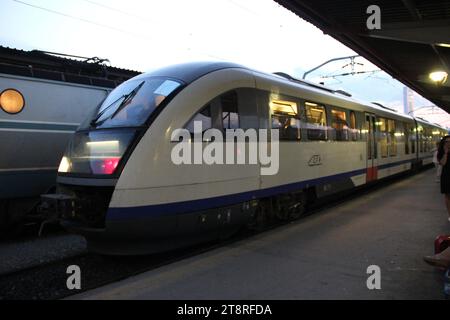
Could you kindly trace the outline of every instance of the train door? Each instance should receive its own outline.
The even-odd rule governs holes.
[[[377,160],[378,160],[377,143],[377,132],[376,119],[375,115],[371,114],[366,114],[366,127],[368,131],[367,134],[367,163],[366,182],[370,182],[376,180],[378,175]]]

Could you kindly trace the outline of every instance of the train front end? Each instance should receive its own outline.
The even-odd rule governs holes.
[[[141,253],[139,234],[143,234],[142,230],[136,230],[136,224],[128,226],[126,221],[116,223],[108,219],[110,204],[118,180],[134,149],[160,111],[164,108],[183,86],[182,81],[166,77],[143,75],[132,79],[117,87],[77,130],[66,150],[59,167],[56,193],[42,196],[42,209],[56,213],[64,227],[87,238],[89,249],[96,252],[112,254],[132,254],[130,247]],[[155,229],[153,234],[164,233],[165,223],[156,221],[152,225]],[[148,228],[146,232],[153,233]],[[134,242],[135,246],[129,245]]]

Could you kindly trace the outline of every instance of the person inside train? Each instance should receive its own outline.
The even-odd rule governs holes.
[[[441,141],[439,145],[437,156],[438,161],[442,168],[440,179],[441,193],[444,194],[448,217],[448,221],[450,222],[450,161],[449,157],[450,147],[450,135],[446,135]]]

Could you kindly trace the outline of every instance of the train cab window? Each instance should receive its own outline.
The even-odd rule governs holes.
[[[209,104],[194,116],[191,120],[187,125],[186,128],[191,134],[192,135],[194,134],[195,122],[201,123],[202,127],[202,132],[212,128],[212,120],[211,109],[211,105]]]
[[[221,96],[220,99],[222,107],[222,116],[223,128],[224,130],[231,129],[236,129],[240,128],[238,108],[238,97],[236,91],[232,91],[228,93]]]
[[[358,132],[356,120],[356,116],[354,111],[350,111],[350,130],[349,128],[350,136],[350,140],[355,141],[359,140],[358,139]]]
[[[272,123],[272,129],[279,129],[279,136],[280,140],[301,140],[301,133],[300,120],[298,114],[298,106],[296,102],[289,101],[285,100],[276,100],[274,99],[270,101],[270,107]]]
[[[349,130],[348,124],[346,120],[346,113],[347,112],[339,110],[333,109],[331,110],[332,116],[332,121],[331,125],[335,138],[335,140],[340,141],[348,141],[349,137],[348,136],[348,128]]]
[[[388,157],[389,142],[388,141],[388,127],[387,120],[383,118],[378,118],[377,124],[379,135],[378,141],[380,146],[381,157],[385,158]]]
[[[309,140],[327,140],[327,124],[326,111],[324,106],[309,102],[305,102],[306,115],[307,119],[307,134]]]
[[[394,120],[388,120],[387,122],[388,126],[389,140],[389,154],[392,158],[393,157],[397,155],[397,143],[396,128],[396,124]]]

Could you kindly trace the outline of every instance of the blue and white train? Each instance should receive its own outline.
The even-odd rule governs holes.
[[[158,252],[225,236],[245,225],[254,227],[268,219],[294,219],[300,217],[308,203],[334,193],[354,188],[423,166],[431,161],[433,144],[446,134],[445,128],[400,114],[376,104],[358,102],[346,93],[292,78],[284,74],[267,74],[229,63],[189,63],[165,68],[133,78],[115,89],[98,109],[77,131],[67,149],[59,168],[57,193],[42,196],[47,207],[58,212],[65,227],[86,237],[91,250],[107,254],[138,254]],[[276,175],[261,175],[261,163],[240,165],[174,164],[171,155],[175,143],[172,139],[173,130],[184,128],[192,130],[194,121],[201,121],[204,129],[258,129],[279,130],[279,169]],[[204,141],[206,147],[212,141]]]

